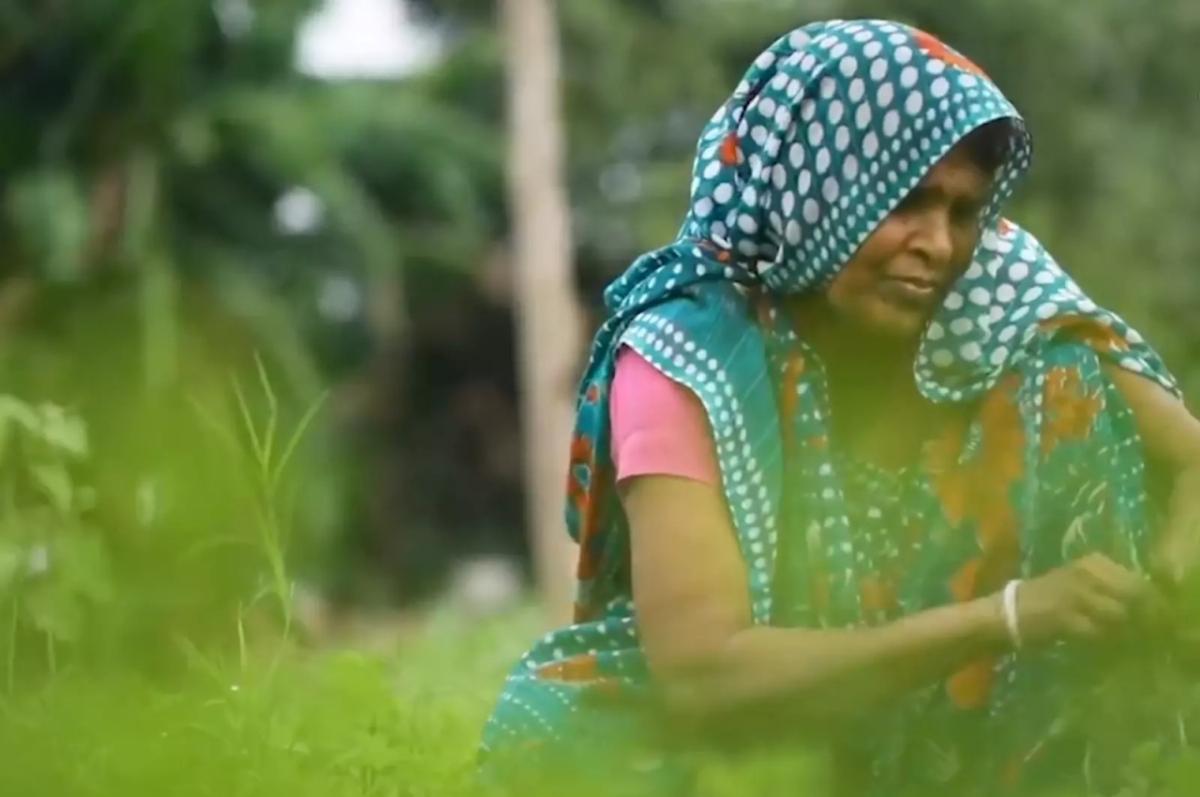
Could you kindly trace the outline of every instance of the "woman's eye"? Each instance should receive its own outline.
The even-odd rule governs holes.
[[[951,212],[952,221],[957,225],[962,225],[975,224],[979,219],[982,212],[982,206],[975,203],[969,204],[959,204],[954,206]]]
[[[919,190],[914,190],[905,196],[898,204],[895,209],[895,212],[910,212],[918,210],[922,208],[926,202],[926,196]]]

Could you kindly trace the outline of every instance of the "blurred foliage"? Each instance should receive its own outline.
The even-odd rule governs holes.
[[[539,611],[528,607],[486,621],[440,612],[423,617],[399,645],[380,653],[299,650],[272,638],[231,656],[191,650],[187,672],[165,683],[128,672],[64,672],[48,686],[4,695],[0,717],[0,743],[18,766],[0,767],[0,793],[57,797],[136,797],[167,794],[177,797],[276,797],[284,794],[302,797],[500,797],[481,787],[474,776],[478,733],[509,667],[540,625]],[[829,794],[829,763],[823,753],[785,741],[771,745],[745,745],[734,751],[708,749],[694,755],[699,777],[690,793],[699,797],[739,797],[746,794]],[[1190,797],[1200,776],[1200,755],[1173,742],[1153,741],[1138,745],[1118,762],[1105,757],[1106,747],[1097,746],[1094,762],[1120,771],[1115,789],[1066,788],[1024,792],[1029,797]],[[1127,683],[1124,705],[1090,706],[1097,745],[1120,734],[1130,703]],[[544,768],[532,775],[528,797],[555,797],[567,793]],[[571,795],[611,797],[615,778],[599,777],[588,785],[573,781]],[[1155,684],[1149,693],[1157,700],[1172,690],[1195,703],[1195,685]],[[924,797],[932,793],[922,772],[922,788],[900,791],[897,797]]]
[[[520,640],[536,628],[536,611],[526,609],[482,624],[444,615],[432,616],[398,649],[383,655],[346,651],[308,653],[288,647],[282,657],[272,646],[254,645],[239,658],[192,652],[188,671],[166,683],[128,672],[63,673],[49,686],[3,695],[0,740],[16,765],[0,768],[0,794],[48,797],[137,797],[156,795],[179,797],[280,797],[401,797],[407,795],[474,795],[473,763],[477,736],[507,666],[519,652]],[[451,672],[445,665],[450,659],[462,662]]]
[[[78,465],[86,459],[88,452],[87,432],[80,419],[49,403],[34,408],[10,396],[0,396],[0,595],[7,633],[0,649],[5,655],[4,679],[10,691],[14,684],[18,655],[18,641],[38,636],[37,655],[46,654],[44,666],[52,672],[57,668],[57,646],[79,640],[86,622],[113,599],[114,585],[108,551],[98,530],[86,520],[94,501],[93,490],[77,482]]]
[[[93,428],[97,469],[105,482],[100,510],[117,526],[131,525],[128,510],[151,485],[179,499],[164,507],[167,526],[199,535],[198,463],[184,456],[203,433],[178,410],[198,396],[212,400],[231,372],[252,372],[252,352],[260,351],[277,377],[284,412],[298,412],[329,384],[340,385],[337,416],[315,433],[321,449],[321,480],[306,494],[301,523],[311,561],[346,559],[331,571],[314,564],[312,579],[349,583],[369,553],[345,527],[385,526],[374,534],[397,534],[394,518],[354,515],[354,483],[397,455],[396,428],[410,356],[422,353],[410,333],[408,306],[460,293],[502,232],[501,165],[493,127],[479,123],[473,111],[447,98],[456,82],[451,72],[402,83],[331,85],[305,78],[292,69],[294,32],[315,2],[250,3],[200,0],[97,2],[5,3],[0,10],[0,157],[4,176],[0,222],[0,374],[17,394],[76,408]],[[213,527],[229,523],[208,513]]]

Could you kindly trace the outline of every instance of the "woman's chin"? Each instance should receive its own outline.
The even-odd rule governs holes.
[[[858,324],[864,331],[876,337],[897,343],[915,342],[920,339],[929,321],[928,314],[913,308],[896,306],[889,303],[871,308],[871,312],[863,314]]]

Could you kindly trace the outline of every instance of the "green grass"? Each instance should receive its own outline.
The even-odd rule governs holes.
[[[482,797],[475,781],[473,761],[479,733],[509,667],[541,629],[542,617],[530,607],[481,621],[444,609],[431,613],[382,653],[301,647],[276,635],[215,655],[192,650],[182,673],[154,680],[117,667],[101,672],[74,665],[0,699],[0,744],[6,765],[0,767],[0,795],[31,797]],[[699,797],[733,797],[748,794],[827,795],[827,769],[820,754],[781,745],[772,750],[707,759],[694,793]],[[1189,797],[1200,780],[1200,754],[1171,754],[1148,744],[1135,752],[1124,789],[1095,797]],[[521,797],[558,797],[560,790],[533,788]],[[1169,684],[1170,694],[1192,694],[1195,685]],[[1128,699],[1146,702],[1146,695],[1126,693]],[[599,782],[596,796],[608,794]]]
[[[529,607],[495,618],[475,621],[447,610],[434,613],[392,651],[376,655],[350,650],[305,650],[277,640],[239,652],[212,659],[193,651],[187,674],[166,683],[117,671],[102,674],[67,669],[38,687],[9,696],[0,703],[0,744],[7,765],[0,767],[0,795],[35,797],[481,797],[474,775],[474,756],[480,732],[510,666],[540,630],[543,619]],[[696,793],[710,797],[743,795],[750,777],[759,793],[823,794],[800,785],[821,783],[812,758],[792,752],[785,756],[768,753],[708,767]],[[561,793],[547,786],[546,797]],[[596,795],[608,794],[601,783]]]
[[[63,672],[33,691],[7,697],[0,715],[0,745],[7,763],[0,768],[0,795],[208,797],[454,795],[472,792],[472,760],[481,727],[507,670],[537,627],[536,613],[525,610],[503,618],[474,622],[448,615],[434,617],[391,655],[371,655],[350,651],[306,651],[293,648],[250,650],[244,668],[236,652],[226,660],[206,660],[197,654],[187,675],[166,685],[124,673]]]

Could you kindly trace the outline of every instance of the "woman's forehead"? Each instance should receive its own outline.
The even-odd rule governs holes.
[[[964,146],[959,144],[931,167],[917,187],[928,192],[933,192],[950,199],[962,199],[974,201],[985,201],[992,189],[992,175],[982,169]]]

